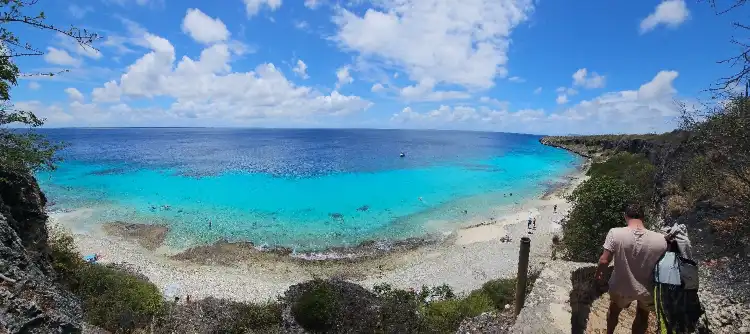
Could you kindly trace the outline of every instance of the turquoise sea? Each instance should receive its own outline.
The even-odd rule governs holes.
[[[369,130],[353,129],[337,130],[155,128],[129,128],[125,129],[44,129],[50,139],[63,141],[69,146],[61,153],[64,160],[56,171],[39,173],[39,181],[50,201],[50,211],[93,208],[93,215],[80,224],[88,226],[113,221],[167,224],[170,228],[167,244],[179,249],[224,238],[232,241],[250,241],[259,246],[291,248],[298,252],[319,251],[334,247],[348,247],[372,240],[390,242],[412,237],[444,234],[458,227],[470,217],[490,215],[490,211],[538,196],[580,165],[581,159],[565,151],[541,145],[538,136],[498,133],[445,131]]]

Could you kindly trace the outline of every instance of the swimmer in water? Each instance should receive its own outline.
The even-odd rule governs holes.
[[[423,198],[421,197],[422,196],[418,197],[418,200],[421,202],[423,202]]]

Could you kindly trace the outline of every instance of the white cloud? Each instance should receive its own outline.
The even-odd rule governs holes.
[[[119,4],[117,5],[123,6],[127,5],[131,3],[134,3],[140,6],[163,6],[164,4],[164,0],[105,0],[105,2],[114,3]]]
[[[641,21],[640,26],[640,33],[643,34],[653,30],[661,24],[670,28],[675,28],[687,20],[690,14],[686,4],[684,0],[666,0],[659,4],[651,14]]]
[[[68,6],[68,10],[71,16],[77,19],[81,19],[85,17],[87,13],[92,12],[93,8],[90,6],[83,6],[83,7],[76,4],[71,4]]]
[[[302,60],[298,60],[296,66],[293,70],[297,75],[304,79],[305,79],[309,78],[309,76],[306,71],[307,71],[307,66]]]
[[[558,87],[555,91],[559,94],[565,94],[571,96],[577,95],[578,93],[578,91],[576,89],[568,87]]]
[[[675,128],[678,108],[674,101],[676,92],[672,84],[678,73],[673,71],[661,71],[651,80],[643,85],[637,90],[629,90],[604,94],[591,100],[587,100],[557,112],[549,113],[536,109],[526,109],[518,111],[509,111],[506,104],[494,109],[485,107],[455,106],[442,106],[436,109],[423,112],[417,112],[408,107],[392,116],[391,121],[399,127],[451,129],[476,129],[494,131],[535,133],[542,134],[583,134],[606,133],[641,133],[669,131]]]
[[[678,77],[679,73],[676,71],[660,71],[651,81],[642,85],[637,92],[640,99],[653,99],[662,96],[675,94],[677,92],[672,85],[674,80]]]
[[[196,61],[184,55],[178,62],[174,48],[168,40],[148,33],[145,38],[151,51],[134,62],[119,79],[108,82],[92,91],[92,98],[95,103],[117,102],[142,98],[166,97],[174,100],[166,113],[182,120],[186,118],[198,118],[219,123],[232,121],[228,124],[236,124],[236,120],[245,121],[268,119],[304,119],[308,117],[342,115],[364,110],[370,107],[371,103],[356,96],[345,96],[336,91],[326,95],[310,87],[298,86],[291,82],[272,64],[262,64],[249,72],[231,72],[230,61],[231,49],[227,44],[218,43],[204,49]]]
[[[400,91],[400,96],[407,101],[439,101],[453,99],[465,99],[471,97],[471,95],[465,92],[457,91],[434,91],[435,86],[435,82],[429,79],[424,79],[415,85],[403,87]]]
[[[243,0],[246,6],[246,11],[249,18],[255,15],[260,11],[261,7],[265,6],[269,8],[269,9],[273,11],[279,8],[282,4],[282,0]]]
[[[517,76],[513,76],[508,78],[509,81],[514,82],[520,83],[525,82],[525,79],[522,78]]]
[[[298,30],[308,31],[309,29],[309,24],[307,21],[301,20],[303,21],[295,21],[294,24],[295,28],[300,29]]]
[[[84,100],[84,96],[78,89],[71,87],[65,89],[65,91],[68,95],[69,99],[73,101],[83,102]]]
[[[336,85],[337,89],[346,84],[352,83],[354,80],[351,76],[349,71],[349,67],[347,66],[343,66],[336,71],[337,80],[337,84]]]
[[[362,17],[341,7],[333,20],[339,28],[334,38],[343,49],[357,52],[364,60],[393,67],[406,73],[414,82],[433,81],[437,84],[453,84],[471,88],[488,88],[493,86],[496,77],[507,75],[506,66],[510,32],[519,24],[527,20],[529,14],[533,9],[533,0],[481,0],[459,1],[429,0],[385,0],[376,2],[376,8],[368,9]]]
[[[381,83],[377,83],[372,86],[371,91],[376,93],[385,90],[385,88]]]
[[[65,50],[59,49],[52,47],[48,47],[47,50],[48,51],[44,56],[45,61],[51,64],[67,66],[72,66],[76,67],[81,65],[81,60],[73,57]]]
[[[62,33],[57,33],[57,44],[68,52],[81,56],[93,59],[100,59],[103,54],[92,46],[79,43],[74,39],[69,37]]]
[[[321,5],[321,1],[319,0],[305,0],[304,3],[305,6],[311,9],[315,9]]]
[[[578,92],[576,89],[569,87],[557,87],[556,91],[558,95],[556,99],[556,103],[559,104],[564,104],[568,102],[569,102],[568,96],[574,96],[578,94]]]
[[[595,72],[591,72],[589,76],[588,70],[585,68],[581,68],[572,75],[573,79],[573,85],[591,89],[604,87],[606,80],[605,76],[602,76]]]
[[[41,88],[41,86],[38,82],[34,81],[31,81],[28,86],[29,86],[29,89],[33,90],[37,90]]]
[[[534,94],[538,94],[537,95],[541,93],[543,89],[541,88],[543,87],[539,87],[534,90]]]
[[[208,44],[225,41],[229,39],[230,34],[224,23],[218,18],[215,19],[210,17],[198,9],[190,8],[187,11],[182,23],[182,31],[190,36],[199,43]]]

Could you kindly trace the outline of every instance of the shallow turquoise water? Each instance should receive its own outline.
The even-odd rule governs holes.
[[[517,146],[469,155],[446,147],[447,155],[438,147],[429,148],[437,158],[395,168],[391,166],[371,167],[367,161],[358,164],[369,168],[351,168],[314,173],[276,173],[228,167],[205,173],[214,164],[201,156],[174,158],[166,154],[160,163],[145,163],[129,157],[120,159],[88,153],[76,153],[77,146],[99,147],[90,140],[74,140],[66,160],[55,172],[39,174],[40,184],[53,202],[52,210],[94,208],[94,215],[84,224],[96,224],[117,220],[132,222],[169,224],[171,231],[167,241],[172,247],[181,248],[225,238],[232,240],[248,240],[260,245],[289,247],[299,251],[310,251],[342,246],[354,246],[366,240],[395,240],[449,231],[457,227],[470,216],[488,215],[490,209],[539,196],[545,191],[550,183],[571,172],[581,161],[567,152],[539,145],[534,137],[513,138]],[[404,159],[419,159],[420,150],[413,149]],[[384,164],[398,164],[399,157],[383,155],[382,159],[395,160]],[[307,161],[300,159],[292,170],[304,169]],[[148,137],[139,144],[151,148]],[[314,150],[337,150],[324,145]],[[249,153],[242,159],[252,159],[253,153]],[[196,154],[183,149],[182,155]],[[193,159],[183,164],[179,159]],[[107,145],[118,145],[104,140]]]

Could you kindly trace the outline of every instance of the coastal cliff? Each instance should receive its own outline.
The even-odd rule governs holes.
[[[44,210],[46,200],[35,179],[31,175],[0,171],[0,238],[3,242],[0,246],[0,305],[0,331],[5,330],[9,333],[73,333],[81,331],[82,313],[80,302],[69,292],[54,283],[55,274],[51,263],[49,246],[47,242],[48,233],[46,227],[47,216]]]
[[[699,294],[706,313],[705,325],[714,333],[731,333],[750,332],[750,266],[747,261],[750,254],[750,238],[747,227],[747,217],[740,214],[747,206],[739,193],[729,196],[722,196],[722,191],[713,193],[712,189],[724,189],[721,183],[730,181],[702,172],[695,166],[714,156],[702,141],[697,140],[692,132],[676,131],[660,135],[621,135],[544,137],[539,140],[542,144],[560,148],[600,161],[624,152],[646,157],[656,168],[652,182],[656,190],[648,204],[655,214],[656,226],[669,226],[673,224],[686,224],[692,242],[694,255],[700,264],[701,289]],[[745,173],[748,166],[743,166]]]

